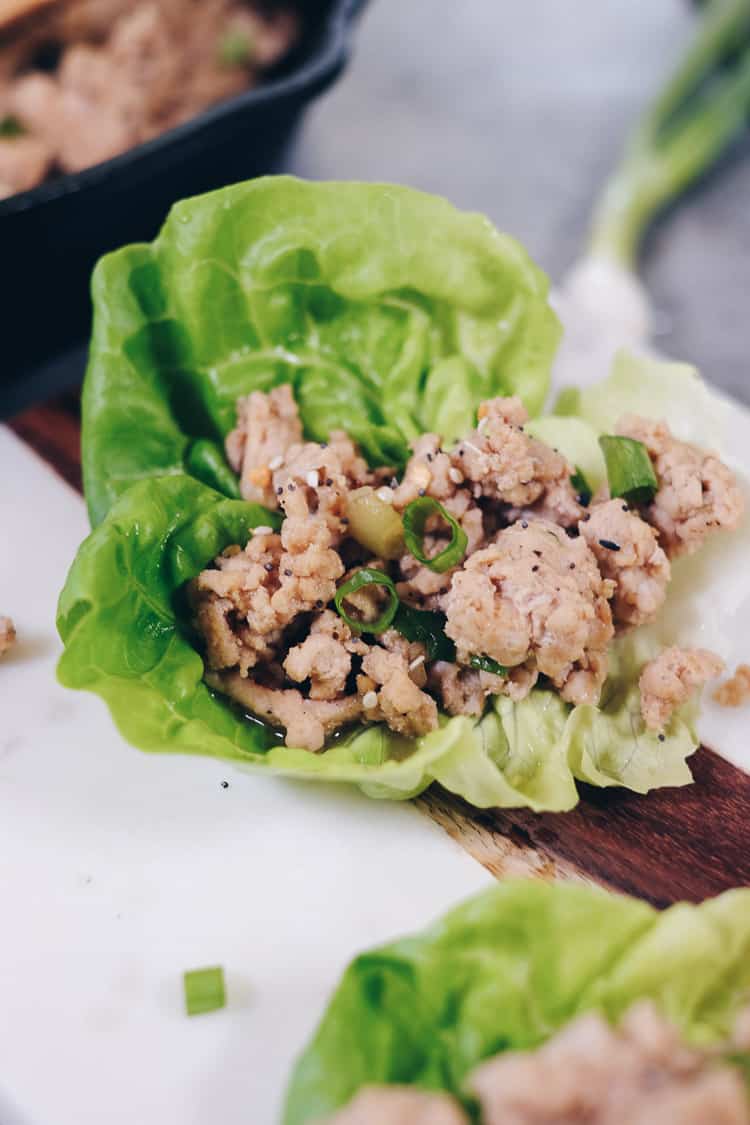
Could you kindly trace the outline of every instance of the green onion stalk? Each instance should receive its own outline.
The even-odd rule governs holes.
[[[705,6],[693,40],[627,140],[621,158],[595,206],[585,256],[576,263],[553,298],[567,332],[555,370],[555,385],[590,382],[605,376],[614,351],[621,346],[648,351],[652,327],[648,297],[637,277],[639,257],[647,232],[662,213],[676,203],[685,190],[707,173],[745,130],[750,114],[750,0],[713,0]]]

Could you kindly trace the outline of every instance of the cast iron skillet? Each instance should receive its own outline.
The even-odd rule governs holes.
[[[301,43],[262,85],[211,108],[178,127],[111,160],[76,174],[66,175],[0,202],[0,415],[11,413],[36,397],[39,389],[48,394],[62,378],[68,355],[88,336],[90,312],[89,281],[94,262],[104,253],[128,242],[152,239],[173,201],[276,169],[306,103],[332,83],[346,63],[354,20],[365,0],[295,0],[306,20]]]

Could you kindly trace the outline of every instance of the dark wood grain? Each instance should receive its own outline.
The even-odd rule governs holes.
[[[581,785],[581,803],[575,810],[562,814],[535,814],[527,810],[479,810],[435,786],[418,800],[417,805],[495,876],[526,874],[539,878],[583,879],[636,895],[662,907],[679,900],[699,901],[735,886],[750,886],[750,777],[710,750],[702,747],[690,760],[696,783],[688,787],[658,790],[644,797],[622,789],[601,790]],[[12,428],[73,486],[81,489],[79,415],[77,396],[69,395],[25,412],[12,421]]]
[[[80,492],[82,487],[80,452],[80,416],[77,395],[67,394],[43,405],[36,406],[18,415],[9,421],[10,428],[45,460],[69,484]]]
[[[704,746],[690,760],[695,780],[693,786],[658,790],[643,796],[621,789],[597,789],[581,785],[581,802],[575,810],[562,814],[535,814],[527,810],[477,810],[450,794],[440,792],[440,804],[449,810],[457,829],[452,835],[473,842],[472,853],[491,870],[494,849],[488,846],[487,834],[511,840],[517,848],[531,849],[568,872],[571,867],[595,881],[664,906],[679,900],[699,901],[735,886],[750,886],[750,777]],[[477,828],[484,834],[477,839]]]

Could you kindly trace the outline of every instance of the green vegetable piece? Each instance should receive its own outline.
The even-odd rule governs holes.
[[[579,503],[585,507],[589,505],[593,494],[592,489],[583,472],[578,466],[575,466],[575,472],[570,478],[572,486],[576,492]]]
[[[468,539],[466,534],[457,522],[438,501],[431,497],[420,497],[408,504],[403,513],[403,522],[404,536],[407,548],[418,561],[434,572],[443,573],[460,563],[465,555]],[[423,549],[425,530],[428,520],[434,516],[438,516],[447,523],[451,531],[451,539],[448,545],[436,555],[428,558]]]
[[[393,627],[397,630],[409,641],[422,643],[425,647],[428,659],[454,663],[456,658],[455,644],[445,633],[446,616],[438,611],[419,610],[401,602],[393,621]]]
[[[595,1010],[617,1023],[637,1001],[649,998],[688,1041],[705,1045],[725,1043],[750,990],[750,889],[732,890],[696,906],[680,903],[662,911],[636,899],[574,884],[505,880],[454,908],[424,931],[359,954],[346,969],[307,1048],[298,1059],[286,1093],[282,1125],[308,1125],[331,1118],[362,1086],[395,1082],[450,1092],[470,1109],[466,1077],[481,1062],[501,1052],[534,1049],[582,1013]]]
[[[218,58],[221,64],[227,67],[234,67],[245,66],[253,62],[254,52],[254,45],[251,37],[246,31],[234,29],[226,32],[219,41],[217,50]]]
[[[366,485],[349,493],[346,503],[346,514],[349,520],[349,532],[356,541],[379,557],[388,560],[397,558],[404,552],[404,538],[402,522],[391,503],[381,500],[373,488]]]
[[[11,114],[0,117],[0,138],[11,139],[25,134],[26,130],[20,120]]]
[[[364,632],[378,635],[385,631],[392,623],[400,604],[393,580],[379,569],[365,567],[356,572],[354,576],[338,588],[333,601],[338,613],[352,630],[359,633]],[[389,602],[382,614],[374,622],[367,622],[353,617],[345,611],[344,604],[347,597],[368,585],[378,585],[387,589],[389,594]]]
[[[229,466],[220,447],[214,442],[207,439],[198,439],[191,444],[186,455],[185,462],[186,468],[191,475],[229,498],[240,500],[241,496],[238,479]]]
[[[185,971],[183,976],[185,1004],[187,1015],[194,1015],[213,1011],[223,1008],[226,1002],[224,976],[223,970],[221,966]]]
[[[494,229],[485,217],[458,211],[446,201],[403,186],[353,183],[309,183],[286,176],[271,176],[225,188],[175,205],[155,242],[124,247],[100,260],[93,279],[94,327],[83,397],[82,457],[86,499],[92,526],[100,523],[115,500],[139,480],[184,472],[187,448],[197,437],[220,441],[235,427],[237,398],[288,383],[294,392],[307,440],[326,441],[334,428],[347,431],[372,466],[406,464],[410,440],[446,421],[444,389],[451,384],[450,418],[470,417],[483,397],[518,394],[532,415],[542,409],[561,327],[547,302],[548,281],[516,241]]]
[[[648,451],[642,442],[626,437],[611,435],[601,435],[598,440],[605,459],[610,493],[613,498],[622,498],[634,504],[646,504],[651,501],[658,487],[658,483]]]
[[[469,662],[472,668],[473,668],[500,676],[507,676],[508,669],[489,657],[481,655],[472,655]]]

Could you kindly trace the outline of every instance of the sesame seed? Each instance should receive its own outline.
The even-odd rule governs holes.
[[[269,526],[261,525],[254,528],[253,533],[255,535],[268,535],[273,534],[273,529]]]
[[[398,486],[398,482],[397,477],[393,476],[390,481],[390,488],[395,490]]]
[[[483,416],[479,421],[477,427],[477,432],[482,433],[486,427],[489,420],[487,416]]]
[[[320,609],[321,608],[322,608],[324,604],[322,600],[321,599],[317,599],[315,603],[316,607]]]
[[[328,447],[328,443],[324,441],[319,443],[319,447],[322,449],[326,449]]]
[[[349,525],[350,521],[348,517],[342,517],[340,521],[342,525]]]
[[[432,462],[434,458],[433,453],[429,452],[426,454],[426,458],[428,462]]]
[[[586,513],[582,518],[582,522],[587,522],[591,519],[591,515],[590,513]]]
[[[571,562],[569,565],[569,569],[571,570],[575,570],[576,569],[576,565],[575,562]]]
[[[539,564],[534,564],[536,565],[532,566],[532,572],[534,572],[534,573],[539,571]]]
[[[418,667],[425,662],[425,656],[422,654],[420,654],[411,661],[409,665],[409,670],[414,670]]]
[[[271,562],[264,564],[264,568],[266,572],[270,573],[274,570],[274,566]]]
[[[658,736],[658,740],[661,742],[665,742],[666,736],[662,733],[661,732]]]
[[[459,449],[458,451],[458,455],[462,457],[466,454],[465,453],[464,449]]]
[[[426,490],[423,488],[421,488],[418,493],[419,497],[424,497],[426,494]]]
[[[333,483],[332,479],[329,477],[325,479],[325,484],[327,487],[331,487]]]
[[[362,702],[365,709],[370,710],[374,709],[377,705],[377,695],[375,691],[368,691],[363,697]]]
[[[281,495],[283,494],[283,488],[284,487],[280,486],[276,488],[276,494],[280,496]]]
[[[284,576],[290,577],[293,573],[291,569],[288,568],[284,570]]]
[[[523,529],[527,529],[529,525],[527,520],[522,520],[521,522],[521,526]]]
[[[306,475],[306,481],[307,485],[311,488],[317,488],[319,484],[319,476],[317,470],[310,470]]]
[[[613,541],[605,539],[599,539],[599,545],[606,549],[614,551],[618,551],[621,549],[620,545]]]
[[[289,492],[292,492],[296,490],[296,486],[294,482],[290,482],[287,487]]]
[[[282,467],[284,463],[284,456],[278,455],[270,461],[268,466],[270,470],[275,471]]]
[[[220,784],[223,789],[228,789],[229,785],[228,781],[224,780],[222,780]]]
[[[393,490],[386,486],[377,490],[376,494],[379,499],[385,503],[393,503]]]
[[[457,485],[463,483],[465,478],[463,474],[458,468],[452,467],[449,471],[448,475],[451,481]]]

